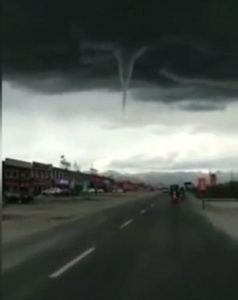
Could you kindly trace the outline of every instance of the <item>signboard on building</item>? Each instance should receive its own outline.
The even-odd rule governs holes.
[[[69,181],[65,179],[59,179],[58,181],[57,179],[57,184],[62,185],[69,185]]]

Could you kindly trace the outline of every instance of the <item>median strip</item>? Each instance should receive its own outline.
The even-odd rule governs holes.
[[[124,228],[133,222],[133,219],[131,219],[123,223],[120,227],[120,229],[123,229]]]
[[[68,270],[75,265],[80,261],[82,260],[96,250],[97,249],[92,247],[84,252],[82,254],[71,261],[55,272],[48,277],[51,278],[56,278],[60,276]]]

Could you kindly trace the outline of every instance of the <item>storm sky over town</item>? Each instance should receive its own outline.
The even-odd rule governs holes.
[[[40,1],[36,3],[28,0],[20,1],[13,0],[6,2],[3,23],[3,157],[11,157],[27,160],[36,160],[57,165],[63,153],[69,161],[78,163],[82,169],[89,169],[92,165],[102,171],[110,169],[126,172],[193,170],[234,170],[238,164],[238,72],[237,5],[236,1],[163,1],[142,1],[131,4],[126,1],[120,1],[116,4],[111,1],[90,1],[80,4],[81,1]],[[124,84],[128,84],[124,112],[122,108],[122,94]],[[120,60],[116,59],[119,52]]]

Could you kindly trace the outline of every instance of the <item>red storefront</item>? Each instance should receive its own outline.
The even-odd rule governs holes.
[[[19,197],[23,195],[29,195],[32,193],[31,180],[31,163],[26,162],[24,161],[12,159],[6,159],[3,163],[3,193],[5,194],[9,194],[14,195]]]
[[[101,189],[105,191],[106,192],[110,192],[113,190],[114,180],[111,180],[113,179],[98,175],[91,175],[91,187],[96,189],[97,190]]]
[[[138,190],[138,185],[129,181],[121,181],[117,183],[118,188],[123,190],[125,192],[130,191],[134,191]]]

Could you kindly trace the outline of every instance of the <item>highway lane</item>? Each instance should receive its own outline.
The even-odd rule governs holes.
[[[11,247],[3,248],[2,261],[4,267],[2,280],[3,288],[3,299],[10,299],[19,300],[24,299],[46,284],[48,280],[48,275],[53,269],[77,256],[93,243],[97,244],[105,239],[111,238],[118,229],[121,224],[149,204],[153,199],[157,201],[159,200],[157,193],[149,193],[146,198],[131,202],[125,203],[120,206],[113,208],[109,208],[102,212],[94,214],[89,217],[83,218],[58,227],[48,232],[41,233],[19,243],[13,244]]]
[[[54,248],[19,267],[8,272],[5,276],[4,282],[5,290],[4,299],[48,300],[101,299],[121,299],[125,300],[156,299],[238,299],[238,245],[227,236],[213,228],[211,224],[198,214],[185,202],[176,207],[172,207],[166,196],[161,196],[153,200],[145,201],[135,204],[112,216],[82,237],[78,238],[72,238],[58,249]],[[11,281],[16,281],[20,277],[16,290],[11,289]]]

